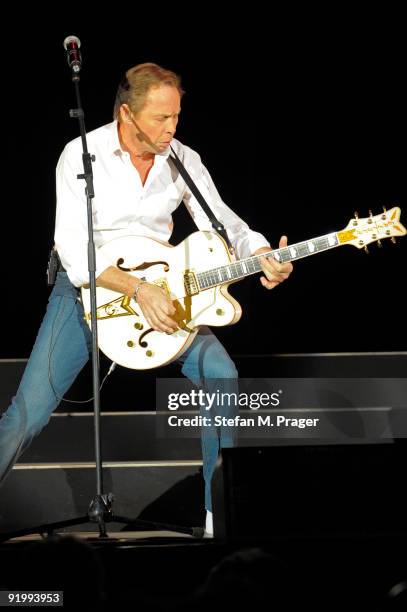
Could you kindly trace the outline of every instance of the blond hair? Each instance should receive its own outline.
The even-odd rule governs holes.
[[[115,101],[113,114],[114,118],[120,121],[120,108],[122,104],[127,104],[133,113],[139,112],[143,107],[146,101],[147,96],[150,90],[161,85],[169,85],[177,88],[181,96],[184,94],[181,84],[181,79],[177,74],[158,65],[153,63],[144,63],[135,66],[127,70],[124,77],[119,85]]]

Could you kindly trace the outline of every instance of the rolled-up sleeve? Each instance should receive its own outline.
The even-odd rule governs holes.
[[[71,282],[77,287],[89,283],[88,260],[88,242],[87,211],[85,189],[85,181],[77,179],[77,174],[83,173],[81,153],[74,143],[70,143],[65,148],[59,159],[56,170],[56,194],[57,202],[54,240],[56,249]],[[96,248],[96,278],[107,268],[111,265],[111,262]]]
[[[265,246],[269,247],[269,241],[259,232],[252,230],[247,223],[228,207],[222,200],[207,169],[202,163],[198,154],[186,147],[187,151],[184,159],[184,163],[195,183],[216,217],[224,225],[228,236],[239,258],[249,257],[258,249]],[[187,187],[183,198],[186,206],[199,229],[213,231],[212,225],[196,199]]]

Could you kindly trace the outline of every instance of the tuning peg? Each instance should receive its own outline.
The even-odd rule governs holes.
[[[354,219],[353,224],[355,227],[358,223],[358,220],[359,216],[357,211],[355,211],[354,213],[355,221]]]
[[[394,244],[396,244],[396,239],[393,235],[393,237],[391,237],[391,242]]]
[[[383,206],[383,215],[382,213],[381,217],[384,221],[386,218],[386,214],[387,210],[385,206]]]
[[[369,217],[368,222],[369,224],[373,223],[373,215],[371,210],[369,210]]]
[[[367,246],[365,246],[364,249],[365,253],[368,254],[369,254],[369,250]]]
[[[377,241],[377,244],[380,249],[381,247],[382,249],[382,243],[380,239]]]

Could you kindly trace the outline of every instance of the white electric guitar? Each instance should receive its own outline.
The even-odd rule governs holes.
[[[260,255],[237,260],[230,254],[224,241],[218,234],[208,231],[197,231],[175,247],[158,240],[141,236],[127,236],[111,240],[101,247],[103,254],[108,257],[114,266],[135,276],[162,287],[167,293],[176,309],[175,319],[179,328],[171,334],[156,331],[151,328],[144,317],[140,307],[132,298],[97,286],[98,345],[100,349],[113,361],[125,367],[136,369],[149,369],[164,365],[178,358],[189,347],[201,325],[220,326],[235,324],[243,314],[240,305],[228,292],[228,285],[261,271]],[[386,238],[406,235],[406,230],[400,222],[400,208],[395,207],[378,215],[362,219],[355,216],[343,230],[271,251],[264,255],[280,262],[289,262],[349,243],[362,249],[370,243]],[[90,326],[90,290],[82,287],[82,298],[86,320]]]

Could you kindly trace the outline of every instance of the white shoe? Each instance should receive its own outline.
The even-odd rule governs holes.
[[[213,514],[212,512],[207,510],[206,515],[206,521],[205,526],[204,537],[214,537],[213,524]]]

